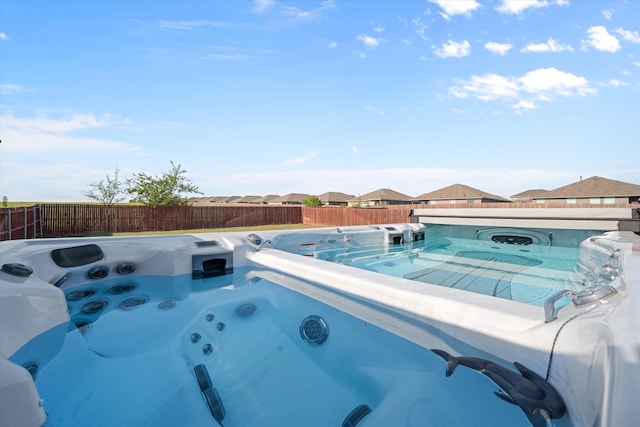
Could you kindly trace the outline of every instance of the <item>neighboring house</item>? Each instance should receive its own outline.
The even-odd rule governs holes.
[[[237,200],[241,198],[241,196],[231,196],[227,197],[223,196],[219,198],[215,198],[217,199],[216,203],[225,203],[223,204],[235,203],[236,201]]]
[[[214,197],[199,197],[190,199],[191,204],[195,206],[209,206],[212,204],[230,203],[233,200],[239,198],[239,196],[216,196]]]
[[[268,204],[268,202],[279,197],[278,195],[265,195],[267,196],[262,196],[257,198],[253,203],[264,204]]]
[[[378,190],[347,200],[347,205],[351,207],[360,207],[383,206],[394,205],[411,204],[411,197],[390,189],[378,189]]]
[[[324,206],[348,206],[348,200],[355,198],[354,196],[339,192],[327,192],[318,196]]]
[[[436,205],[465,204],[496,203],[510,202],[510,200],[461,184],[455,184],[427,193],[423,194],[412,199],[414,203]]]
[[[297,193],[290,193],[283,196],[275,198],[269,201],[268,204],[273,205],[271,204],[286,205],[301,205],[304,200],[311,196],[307,194]]]
[[[640,185],[594,176],[550,191],[532,199],[537,203],[542,203],[593,204],[597,204],[640,203]]]
[[[259,197],[261,196],[250,195],[246,195],[248,196],[243,196],[238,199],[234,200],[233,203],[238,203],[251,204],[260,203],[256,201],[261,198]]]
[[[532,202],[535,198],[544,196],[550,190],[540,189],[531,189],[511,196],[511,200],[514,202]]]
[[[193,198],[189,198],[189,204],[193,206],[204,206],[208,205],[213,202],[214,197],[191,197]]]

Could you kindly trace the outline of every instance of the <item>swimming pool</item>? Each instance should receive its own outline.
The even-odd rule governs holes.
[[[387,275],[304,256],[331,245],[385,246],[393,253],[397,235],[419,243],[426,228],[418,224],[389,225],[264,232],[259,235],[228,233],[120,238],[78,238],[5,242],[1,244],[0,301],[0,400],[3,425],[212,425],[349,426],[424,425],[426,419],[437,425],[532,425],[537,426],[624,425],[638,417],[638,410],[630,397],[638,379],[637,297],[634,291],[640,273],[640,239],[632,233],[607,233],[585,239],[579,248],[578,270],[599,272],[598,289],[612,289],[608,294],[589,299],[579,291],[564,308],[555,300],[543,307]]]
[[[524,229],[501,227],[481,227],[429,225],[423,230],[427,238],[412,239],[397,241],[392,245],[360,245],[354,241],[345,242],[344,247],[321,248],[312,253],[316,258],[393,276],[414,280],[429,284],[459,289],[539,306],[543,306],[546,299],[555,292],[565,289],[577,292],[584,288],[585,274],[577,269],[580,242],[601,232],[594,230],[564,230],[560,233],[550,229]]]

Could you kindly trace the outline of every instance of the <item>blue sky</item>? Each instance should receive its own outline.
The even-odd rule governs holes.
[[[341,192],[358,195],[386,187],[414,197],[458,182],[504,197],[532,188],[556,188],[595,175],[640,184],[640,1],[517,0],[307,1],[4,1],[0,2],[0,195],[11,201],[84,201],[87,188],[119,169],[122,180],[141,172],[157,176],[169,170],[171,161],[184,167],[187,176],[206,196]]]

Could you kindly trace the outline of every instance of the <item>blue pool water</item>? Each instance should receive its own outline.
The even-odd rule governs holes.
[[[71,326],[61,352],[37,373],[36,383],[48,415],[46,426],[296,426],[341,426],[356,407],[369,408],[357,427],[446,425],[467,426],[530,426],[521,409],[494,396],[497,386],[478,372],[462,367],[451,377],[445,377],[445,362],[430,351],[350,315],[278,285],[262,272],[237,267],[232,275],[193,281],[188,276],[143,278],[133,275],[125,281],[114,280],[76,286],[66,291],[72,319],[78,327]],[[216,421],[201,389],[195,368],[206,370],[217,393],[216,407],[223,419]],[[401,259],[395,259],[397,271],[402,271]],[[425,260],[421,268],[426,268],[436,260]],[[563,418],[553,425],[570,425]],[[317,328],[326,325],[323,337]]]
[[[579,247],[551,246],[544,244],[506,244],[489,240],[479,241],[474,239],[454,237],[438,237],[421,241],[394,245],[385,245],[350,247],[317,251],[313,256],[317,258],[389,275],[441,286],[449,287],[540,306],[548,296],[561,289],[579,290],[585,287],[584,278],[574,271],[579,255]]]

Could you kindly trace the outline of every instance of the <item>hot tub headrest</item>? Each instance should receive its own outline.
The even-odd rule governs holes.
[[[56,249],[51,252],[51,257],[56,264],[61,267],[76,267],[92,263],[104,259],[104,254],[101,248],[95,244],[88,244],[86,245],[57,249]]]

